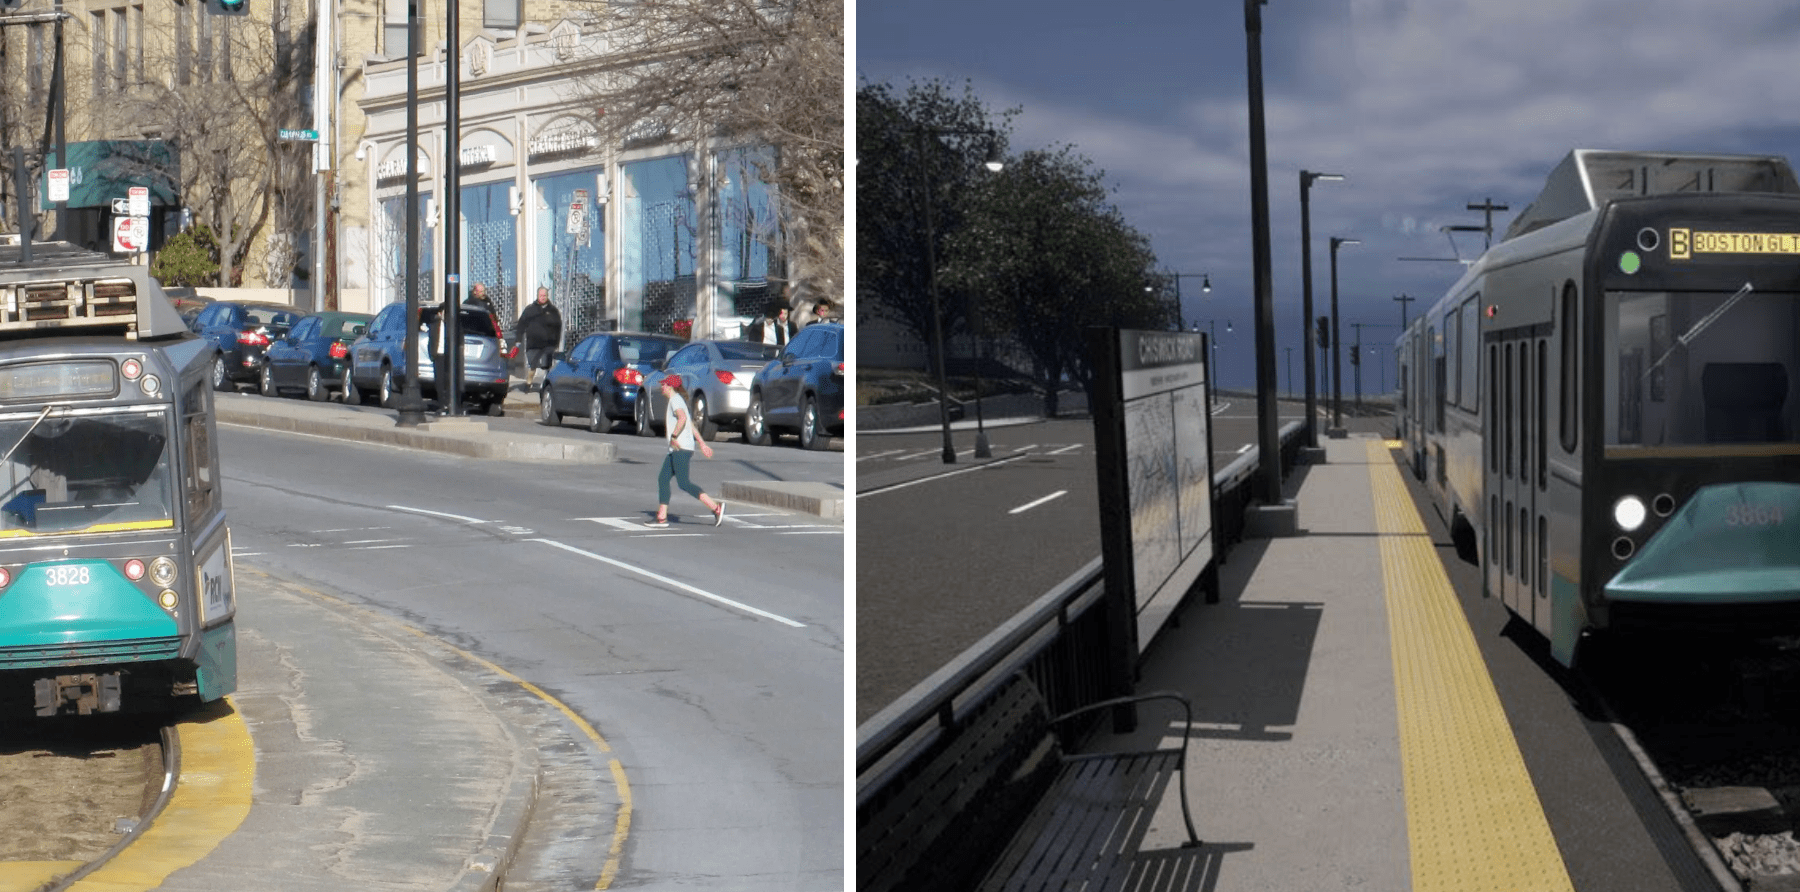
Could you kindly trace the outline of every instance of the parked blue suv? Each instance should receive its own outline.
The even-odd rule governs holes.
[[[382,406],[393,407],[404,385],[407,328],[405,303],[394,303],[384,307],[370,324],[367,332],[352,343],[342,385],[345,402],[353,405],[373,396]],[[500,415],[510,385],[503,344],[490,313],[480,306],[463,304],[459,314],[463,344],[463,394],[471,412]],[[437,399],[434,365],[428,346],[428,333],[442,307],[433,305],[420,308],[421,325],[417,333],[420,393],[428,399]]]

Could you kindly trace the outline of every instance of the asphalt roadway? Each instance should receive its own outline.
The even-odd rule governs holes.
[[[256,615],[239,617],[240,694],[189,715],[178,726],[181,778],[159,813],[140,827],[104,866],[60,888],[114,892],[121,890],[321,892],[344,889],[472,892],[503,887],[511,892],[610,888],[623,877],[634,810],[631,781],[603,735],[555,695],[400,619],[358,607],[290,581],[245,568],[236,575],[241,598],[257,601]],[[399,428],[392,410],[218,393],[220,423],[488,459],[522,462],[605,463],[619,458],[618,437],[534,424],[536,397],[515,391],[505,419],[434,419],[417,427]],[[723,482],[722,497],[842,519],[842,463],[819,462],[811,480],[744,479]],[[0,863],[0,892],[35,889],[73,865]],[[659,444],[631,437],[624,448],[635,453]]]

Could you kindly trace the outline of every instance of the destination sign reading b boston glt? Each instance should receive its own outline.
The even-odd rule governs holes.
[[[1698,231],[1685,228],[1670,227],[1669,232],[1669,256],[1671,260],[1687,260],[1701,254],[1765,255],[1800,255],[1800,233],[1761,233]]]

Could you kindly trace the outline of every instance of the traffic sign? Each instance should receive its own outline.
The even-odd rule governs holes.
[[[279,131],[279,137],[284,140],[311,141],[316,141],[320,138],[317,130],[307,129],[283,129]]]
[[[70,170],[66,168],[48,170],[48,183],[49,201],[54,202],[66,202],[70,200]]]
[[[128,207],[130,216],[147,218],[150,212],[149,191],[148,186],[130,186],[128,190]]]
[[[135,253],[143,251],[147,247],[148,221],[147,217],[121,217],[114,219],[113,236],[113,252],[118,253]]]
[[[111,212],[113,216],[118,217],[130,216],[129,201],[125,198],[113,198],[111,201]]]
[[[569,206],[567,222],[565,230],[567,234],[580,235],[586,231],[587,227],[586,213],[589,192],[584,189],[575,189]]]

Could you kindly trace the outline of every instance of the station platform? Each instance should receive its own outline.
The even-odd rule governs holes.
[[[1451,890],[1627,892],[1732,888],[1728,873],[1697,855],[1682,821],[1671,812],[1604,717],[1585,714],[1580,690],[1552,660],[1538,635],[1480,594],[1477,569],[1457,559],[1447,532],[1401,470],[1386,440],[1357,435],[1324,442],[1326,462],[1297,468],[1285,486],[1298,505],[1300,536],[1241,542],[1220,568],[1221,596],[1217,604],[1191,603],[1146,648],[1138,691],[1179,690],[1192,700],[1195,722],[1187,765],[1188,791],[1203,848],[1186,848],[1179,798],[1166,794],[1149,832],[1133,888],[1247,892],[1303,890]],[[1172,732],[1172,726],[1146,719],[1133,733],[1089,741],[1095,749],[1137,749]]]
[[[64,887],[74,892],[323,892],[343,889],[446,892],[571,889],[605,888],[617,873],[631,811],[629,783],[603,740],[542,692],[435,637],[386,616],[240,565],[237,569],[239,681],[238,692],[183,717],[177,726],[181,777],[163,809],[110,860]],[[0,890],[26,892],[81,866],[77,863],[0,863]]]

